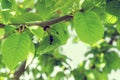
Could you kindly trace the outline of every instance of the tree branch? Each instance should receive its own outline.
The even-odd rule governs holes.
[[[21,24],[30,26],[35,25],[37,25],[43,27],[43,28],[49,25],[54,25],[52,24],[58,23],[62,21],[69,20],[73,18],[74,17],[70,15],[67,15],[57,18],[46,21],[41,22],[27,23],[21,23]],[[0,28],[4,28],[5,24],[0,23]],[[10,25],[21,25],[19,24],[7,24]]]
[[[26,61],[25,61],[23,62],[22,62],[18,69],[14,72],[14,80],[19,80],[20,76],[23,74],[26,69],[25,68]]]
[[[25,25],[32,26],[33,25],[37,25],[44,28],[45,27],[49,25],[54,25],[52,24],[58,23],[65,20],[69,20],[73,18],[73,16],[67,15],[64,16],[50,20],[42,22],[28,23],[22,24]],[[14,73],[14,80],[19,80],[20,76],[24,73],[26,69],[25,68],[26,61],[22,62],[22,63],[19,67]],[[0,28],[4,28],[5,24],[0,23]],[[8,24],[11,25],[21,25],[19,24]]]
[[[38,25],[42,27],[44,27],[55,24],[56,23],[58,23],[62,21],[69,20],[73,18],[73,16],[67,15],[64,16],[50,20],[42,22],[34,23],[29,23],[26,25]]]
[[[1,23],[0,24],[0,28],[4,28],[5,25]]]

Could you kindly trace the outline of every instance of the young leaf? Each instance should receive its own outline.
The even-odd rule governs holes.
[[[39,21],[41,20],[40,16],[34,13],[25,13],[23,14],[14,16],[11,20],[12,23],[19,24],[26,23],[26,22]]]
[[[74,17],[74,27],[78,36],[80,39],[82,41],[89,44],[92,44],[96,42],[100,39],[101,39],[104,33],[104,27],[103,27],[101,22],[100,21],[99,17],[93,12],[78,12],[80,13],[76,13]]]
[[[102,80],[100,79],[104,80],[108,80],[108,76],[107,73],[103,72],[100,72],[96,70],[94,70],[92,71],[95,77],[95,80]],[[87,80],[91,80],[93,79],[89,79]]]
[[[108,24],[115,24],[117,21],[118,19],[119,18],[115,16],[108,13],[105,13],[105,22]]]
[[[6,66],[12,70],[17,66],[19,62],[25,60],[28,55],[31,43],[31,41],[28,35],[24,32],[20,34],[18,33],[16,33],[10,36],[3,41],[1,46],[1,50],[3,61]]]

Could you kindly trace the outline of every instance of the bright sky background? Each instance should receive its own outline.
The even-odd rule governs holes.
[[[74,30],[73,32],[69,26],[69,32],[70,30],[69,34],[70,32],[71,37],[68,41],[66,45],[63,46],[63,54],[67,55],[68,57],[72,59],[72,62],[70,63],[73,68],[77,67],[78,64],[84,60],[88,59],[83,55],[88,51],[88,46],[85,44],[79,41],[79,42],[75,44],[75,42],[73,45],[72,41],[73,37],[77,35],[76,34]],[[108,75],[108,79],[111,80],[120,80],[120,70],[114,71],[116,70],[112,70],[110,74]],[[88,56],[91,57],[93,56]],[[72,80],[74,79],[69,79]]]

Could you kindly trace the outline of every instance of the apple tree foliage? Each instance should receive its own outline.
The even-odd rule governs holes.
[[[0,80],[8,79],[9,80],[18,80],[26,74],[33,73],[33,80],[61,80],[68,79],[72,77],[76,80],[108,80],[108,75],[113,68],[115,70],[120,69],[120,59],[119,55],[120,45],[120,0],[0,0]],[[70,36],[68,31],[68,27],[71,27],[71,29],[75,30],[77,35],[73,42],[81,41],[82,42],[89,45],[89,51],[84,56],[94,55],[93,56],[84,61],[79,64],[77,68],[72,69],[68,61],[69,58],[63,54],[61,54],[61,50],[59,50],[60,46],[65,45],[68,40]],[[57,72],[55,76],[51,76],[56,66],[62,70]],[[33,63],[34,67],[30,68]],[[35,64],[34,60],[37,60]],[[68,71],[68,73],[65,72]],[[75,57],[75,52],[74,55]],[[87,69],[86,67],[87,64]]]

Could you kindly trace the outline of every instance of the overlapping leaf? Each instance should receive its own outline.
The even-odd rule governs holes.
[[[34,36],[35,36],[39,39],[41,40],[43,38],[43,34],[44,34],[43,28],[37,26],[34,26],[30,27],[30,30]]]
[[[61,23],[53,25],[53,27],[50,31],[51,34],[55,36],[60,40],[61,44],[65,44],[67,41],[69,37],[67,27],[69,25],[62,24],[64,23]]]
[[[120,61],[120,58],[118,54],[114,52],[109,53],[105,54],[105,59],[107,63],[105,69],[104,67],[105,72],[111,73],[109,72],[113,69],[119,69],[120,67],[120,63],[119,65]]]
[[[55,49],[56,48],[60,45],[60,41],[58,40],[59,39],[54,36],[50,37],[51,36],[47,36],[45,37],[44,37],[43,41],[41,41],[37,50],[37,53],[42,54],[40,53],[45,53]]]

